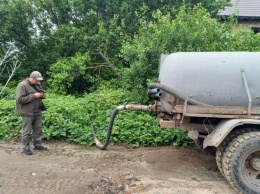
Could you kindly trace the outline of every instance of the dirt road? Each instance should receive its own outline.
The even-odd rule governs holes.
[[[112,146],[111,144],[105,152],[94,147],[91,150],[81,146],[58,142],[44,144],[50,149],[46,152],[34,151],[34,155],[28,156],[21,153],[21,145],[18,143],[0,143],[0,193],[7,194],[51,194],[112,194],[116,193],[127,194],[137,193],[158,194],[221,194],[225,193],[232,194],[237,194],[217,169],[214,157],[203,153],[195,148],[156,147],[147,148],[129,149],[122,146]]]

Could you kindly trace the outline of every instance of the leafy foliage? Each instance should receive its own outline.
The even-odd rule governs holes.
[[[130,68],[126,69],[123,73],[122,85],[126,88],[133,101],[144,103],[148,100],[145,94],[147,83],[156,80],[158,72],[158,57],[161,54],[169,54],[175,52],[192,52],[215,51],[259,51],[260,34],[255,34],[251,31],[242,27],[234,31],[235,20],[231,20],[228,22],[222,24],[216,19],[211,17],[209,12],[204,8],[199,5],[192,8],[183,6],[174,20],[170,14],[164,16],[159,10],[153,14],[154,20],[149,22],[147,21],[143,21],[138,33],[131,42],[129,41],[124,44],[122,48],[122,58],[130,64]]]
[[[0,96],[0,99],[5,100],[11,100],[15,99],[15,88],[6,87],[6,88],[2,93]],[[3,87],[0,83],[0,88]]]
[[[50,86],[50,89],[58,94],[74,93],[78,91],[85,91],[88,85],[85,80],[90,80],[87,82],[91,83],[92,80],[90,76],[84,74],[86,69],[89,64],[90,58],[88,53],[83,54],[77,53],[76,56],[69,59],[65,58],[62,60],[60,60],[50,68],[52,72],[51,77],[48,81]],[[89,77],[89,79],[82,79],[85,77]]]
[[[48,109],[47,111],[43,112],[43,130],[44,138],[48,140],[64,140],[81,144],[92,145],[93,143],[93,138],[90,127],[92,125],[94,126],[96,134],[101,141],[105,141],[110,116],[114,108],[120,104],[125,104],[127,98],[125,92],[119,89],[120,90],[105,89],[107,90],[98,90],[93,93],[87,94],[83,97],[77,98],[74,96],[63,96],[50,93],[44,102]],[[111,142],[116,143],[127,143],[130,147],[146,146],[169,145],[173,143],[176,145],[190,145],[194,142],[187,138],[186,131],[168,130],[164,130],[160,129],[156,117],[147,113],[141,112],[134,112],[120,111],[116,117],[111,138]],[[20,136],[21,119],[18,116],[14,114],[14,100],[12,99],[5,100],[1,98],[0,103],[1,108],[0,113],[0,118],[1,128],[0,139],[6,139]]]
[[[14,106],[15,102],[12,98],[11,100],[1,99],[0,104],[1,109],[0,110],[0,139],[10,140],[16,138],[20,137],[21,121],[18,116],[14,114]]]
[[[31,71],[36,70],[40,71],[47,80],[52,75],[51,66],[65,59],[68,60],[72,57],[76,57],[77,53],[84,54],[89,53],[91,65],[93,72],[85,71],[92,77],[98,77],[98,80],[109,80],[119,76],[122,69],[130,65],[120,57],[120,51],[125,41],[130,41],[137,34],[138,30],[144,21],[153,21],[152,13],[160,9],[163,15],[173,10],[170,17],[174,17],[184,3],[191,7],[200,2],[211,13],[215,13],[221,8],[225,6],[228,0],[216,0],[212,1],[206,0],[181,0],[173,1],[163,0],[159,1],[141,0],[116,0],[112,1],[108,0],[94,0],[86,2],[85,0],[0,0],[0,22],[2,25],[0,31],[0,45],[4,45],[10,41],[14,41],[21,53],[21,57],[25,60],[22,65],[25,68],[20,68],[16,74],[15,80],[19,80],[23,79],[29,75]],[[99,82],[92,82],[90,87],[97,88]],[[0,79],[0,83],[4,83],[5,77]]]
[[[168,54],[173,52],[206,51],[260,51],[260,34],[255,34],[250,30],[242,28],[235,28],[237,21],[231,18],[228,22],[221,23],[215,18],[217,11],[225,6],[230,1],[226,0],[179,0],[173,1],[163,0],[159,1],[143,0],[94,0],[86,2],[85,0],[0,0],[0,21],[2,25],[0,31],[0,46],[4,45],[10,41],[14,41],[21,53],[21,57],[25,60],[11,83],[14,88],[16,83],[28,76],[31,71],[38,70],[43,73],[50,94],[44,101],[49,110],[44,113],[44,139],[61,139],[84,144],[91,145],[93,141],[89,126],[93,124],[100,140],[104,141],[110,115],[113,109],[120,104],[135,102],[147,104],[149,100],[146,94],[147,83],[156,81],[158,72],[158,60],[160,54]],[[161,130],[154,116],[147,113],[122,111],[118,114],[115,122],[111,141],[115,143],[127,143],[133,147],[168,144],[189,146],[192,142],[187,136],[185,131],[173,130]],[[7,88],[0,98],[0,139],[8,139],[20,136],[20,129],[21,121],[14,113],[14,89]],[[4,83],[6,77],[0,77],[0,83]]]

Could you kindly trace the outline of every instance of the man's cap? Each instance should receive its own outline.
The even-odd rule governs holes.
[[[40,72],[38,71],[33,71],[30,76],[31,77],[35,78],[35,79],[40,81],[44,79],[43,78]]]

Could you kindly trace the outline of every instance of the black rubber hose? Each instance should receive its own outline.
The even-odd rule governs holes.
[[[104,144],[101,143],[96,137],[96,135],[94,131],[93,125],[91,125],[92,134],[95,142],[96,146],[103,150],[105,150],[107,146],[109,143],[111,134],[114,121],[115,118],[119,110],[118,108],[115,108],[112,113],[111,116],[108,128],[106,140]]]
[[[114,120],[117,114],[120,110],[140,111],[144,111],[149,112],[156,111],[155,107],[150,105],[137,105],[132,104],[128,105],[122,105],[115,108],[112,113],[111,116],[107,132],[106,140],[104,144],[103,144],[98,140],[94,131],[94,129],[92,125],[91,126],[92,134],[94,138],[95,143],[97,147],[103,150],[105,150],[108,144],[109,144],[110,138],[112,132],[112,128],[113,126]]]

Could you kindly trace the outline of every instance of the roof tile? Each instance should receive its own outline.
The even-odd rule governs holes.
[[[238,17],[246,17],[259,18],[260,16],[260,0],[231,0],[230,2],[232,6],[225,7],[224,9],[219,11],[218,15],[225,16],[236,14]]]

